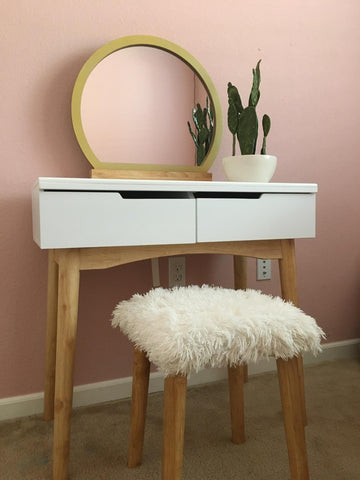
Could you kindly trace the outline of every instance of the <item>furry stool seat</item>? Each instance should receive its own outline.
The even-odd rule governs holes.
[[[112,325],[121,329],[135,345],[135,352],[129,459],[128,466],[135,466],[141,463],[150,362],[154,363],[165,377],[163,471],[162,478],[169,480],[181,479],[181,474],[186,386],[186,376],[203,368],[228,366],[232,425],[232,438],[235,443],[244,442],[243,405],[243,364],[274,356],[277,360],[292,479],[308,479],[303,419],[300,400],[301,394],[297,357],[307,350],[315,354],[321,350],[320,343],[324,334],[315,320],[290,303],[284,302],[281,298],[268,296],[254,290],[235,290],[203,285],[170,289],[156,288],[144,295],[136,294],[129,300],[120,302],[113,312]]]

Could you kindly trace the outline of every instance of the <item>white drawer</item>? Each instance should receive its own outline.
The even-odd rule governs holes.
[[[64,248],[110,246],[141,245],[181,243],[194,243],[196,239],[195,200],[183,194],[174,195],[170,193],[164,194],[166,198],[156,198],[156,193],[151,193],[152,198],[142,197],[136,198],[124,198],[119,192],[55,191],[35,191],[33,193],[33,231],[34,239],[41,248]]]
[[[197,242],[249,240],[277,239],[286,238],[306,238],[315,236],[315,194],[269,194],[263,194],[258,198],[197,198]]]

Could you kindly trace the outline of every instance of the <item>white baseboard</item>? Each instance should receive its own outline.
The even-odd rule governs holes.
[[[77,407],[107,402],[131,397],[131,387],[132,377],[123,378],[78,386],[74,388],[73,406]],[[44,393],[38,393],[0,399],[0,421],[5,420],[42,413],[43,409],[43,403]],[[309,354],[304,354],[304,363],[306,365],[360,356],[360,339],[353,339],[349,340],[324,344],[323,352],[317,358]],[[204,370],[196,374],[191,375],[188,380],[189,386],[213,382],[227,378],[227,371],[224,367],[223,369],[212,369]],[[276,365],[274,360],[268,361],[261,361],[256,364],[249,365],[249,375],[258,374],[276,370]],[[158,371],[150,374],[149,392],[163,391],[163,377]]]

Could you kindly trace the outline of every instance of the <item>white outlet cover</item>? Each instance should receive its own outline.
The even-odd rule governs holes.
[[[271,260],[269,259],[257,259],[257,279],[258,281],[271,279]]]

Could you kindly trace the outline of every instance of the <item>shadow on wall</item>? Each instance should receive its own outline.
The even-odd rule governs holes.
[[[31,199],[29,191],[26,195],[2,199],[0,216],[1,228],[0,259],[1,270],[0,281],[0,314],[1,324],[0,347],[2,363],[6,368],[0,369],[0,398],[19,393],[34,391],[34,383],[39,386],[40,376],[38,372],[43,370],[45,343],[44,329],[46,306],[46,261],[47,255],[38,248],[32,239]],[[21,377],[21,385],[18,384]]]

